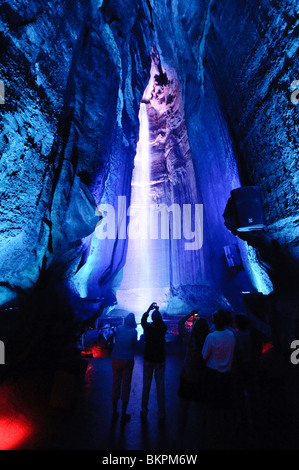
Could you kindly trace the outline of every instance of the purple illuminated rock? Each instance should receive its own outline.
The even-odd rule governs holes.
[[[59,2],[3,0],[1,8],[1,78],[6,84],[6,104],[0,106],[3,112],[0,141],[1,227],[0,251],[1,265],[0,303],[10,301],[16,294],[14,287],[27,288],[35,284],[43,269],[59,265],[60,279],[71,281],[78,272],[82,278],[81,293],[88,299],[112,298],[120,283],[121,269],[125,263],[126,242],[120,239],[101,244],[91,236],[95,221],[92,214],[93,200],[81,212],[80,193],[76,186],[80,173],[87,172],[90,180],[86,185],[97,205],[102,202],[116,205],[119,194],[129,197],[133,163],[138,136],[138,112],[141,99],[150,77],[152,46],[156,43],[159,60],[155,64],[156,85],[148,89],[152,95],[147,102],[150,121],[153,157],[152,168],[153,192],[158,202],[198,202],[204,205],[203,248],[186,263],[179,243],[171,251],[172,287],[177,288],[195,285],[203,285],[225,297],[235,306],[240,307],[240,293],[244,290],[269,292],[263,269],[246,243],[236,239],[224,226],[222,215],[232,188],[248,184],[259,185],[262,189],[268,234],[286,248],[294,259],[298,260],[298,153],[296,125],[299,108],[290,101],[290,83],[299,78],[295,13],[296,1],[269,2],[228,2],[224,5],[213,1],[120,0]],[[245,269],[230,270],[225,259],[224,247],[237,243]]]

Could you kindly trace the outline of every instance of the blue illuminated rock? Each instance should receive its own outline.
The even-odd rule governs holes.
[[[113,305],[125,262],[126,240],[117,239],[102,244],[93,234],[97,219],[93,211],[99,203],[117,204],[118,196],[130,197],[130,186],[138,134],[138,113],[141,100],[150,77],[152,46],[156,45],[164,72],[155,71],[159,79],[154,102],[166,100],[165,113],[159,113],[152,102],[148,106],[153,144],[153,178],[160,182],[155,187],[157,200],[168,202],[196,201],[204,205],[203,248],[190,262],[184,263],[179,243],[171,262],[174,284],[179,293],[175,308],[189,297],[193,283],[242,309],[241,292],[245,290],[269,293],[271,285],[253,247],[231,234],[224,225],[222,216],[231,190],[242,185],[253,184],[261,187],[267,224],[267,233],[298,261],[298,157],[297,130],[298,108],[290,100],[290,83],[299,78],[295,14],[297,5],[295,1],[269,2],[234,2],[196,1],[137,0],[31,1],[3,0],[1,7],[1,54],[0,79],[4,81],[6,102],[1,108],[0,169],[1,201],[0,222],[0,303],[11,302],[17,295],[18,288],[27,289],[36,284],[42,270],[57,267],[57,282],[66,281],[76,299],[94,300],[96,307],[104,298]],[[237,244],[242,260],[242,267],[230,270],[225,257],[224,247]],[[167,87],[167,79],[177,82],[178,88]]]
[[[1,261],[1,304],[15,297],[14,286],[25,290],[36,283],[41,269],[60,263],[62,277],[72,276],[82,259],[86,243],[79,241],[94,231],[96,220],[91,213],[102,198],[112,202],[116,193],[127,194],[130,182],[138,125],[138,107],[147,80],[150,58],[147,49],[151,29],[149,23],[147,6],[128,2],[126,9],[116,3],[109,5],[90,1],[64,4],[54,0],[49,2],[3,2],[1,13],[1,30],[4,37],[2,56],[1,77],[5,83],[6,99],[0,144],[2,157],[1,164],[1,239],[0,243]],[[86,190],[90,191],[95,203],[84,210],[73,220],[76,209],[81,210],[80,195],[76,188],[78,177],[84,171],[90,175]],[[100,274],[95,281],[98,286]],[[105,268],[112,264],[110,259]]]

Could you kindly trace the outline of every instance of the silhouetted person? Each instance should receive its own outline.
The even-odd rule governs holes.
[[[236,332],[235,328],[233,326],[233,316],[231,312],[227,310],[221,310],[225,318],[225,328],[231,331],[235,334]],[[211,325],[210,332],[214,332],[216,328],[214,323]]]
[[[145,343],[143,356],[144,360],[143,369],[143,387],[141,411],[141,418],[146,418],[148,411],[148,405],[149,397],[153,374],[155,378],[157,395],[159,424],[163,424],[166,416],[165,409],[165,336],[167,329],[167,325],[163,322],[162,317],[155,303],[153,303],[143,315],[141,321],[144,332],[144,339]],[[151,310],[154,310],[152,314],[152,323],[148,323],[148,317]]]
[[[207,380],[208,392],[207,396],[209,405],[215,408],[230,408],[232,396],[231,393],[231,372],[234,350],[236,341],[234,333],[227,328],[227,315],[222,309],[213,315],[213,320],[215,327],[215,331],[209,334],[206,339],[202,350],[203,358],[205,359],[208,370],[208,376]]]
[[[232,411],[232,381],[231,372],[235,345],[236,341],[234,333],[228,329],[226,324],[227,318],[223,310],[219,310],[213,317],[215,327],[215,331],[208,334],[203,347],[203,358],[206,360],[207,370],[205,390],[208,415],[207,426],[208,424],[207,439],[211,440],[210,444],[211,448],[218,441],[228,442],[232,435],[233,414]]]
[[[209,326],[206,319],[202,318],[196,318],[197,309],[182,318],[178,323],[179,334],[184,338],[187,343],[187,349],[183,366],[180,376],[180,380],[178,394],[180,398],[179,411],[179,441],[183,438],[184,431],[188,420],[188,414],[190,405],[193,401],[197,404],[204,402],[203,385],[204,385],[206,365],[202,355],[202,349],[206,338],[209,333]],[[193,316],[193,325],[191,330],[186,327],[186,323],[191,316]],[[198,426],[205,424],[202,421]],[[204,419],[201,413],[201,421]]]
[[[252,417],[252,413],[258,405],[259,399],[258,381],[259,373],[259,358],[262,352],[262,344],[256,332],[251,328],[249,319],[247,315],[238,314],[235,316],[236,334],[236,342],[233,365],[236,404],[238,421],[243,421],[250,422]]]
[[[115,342],[112,353],[113,384],[112,391],[113,417],[114,421],[118,416],[117,405],[121,396],[122,404],[122,410],[121,423],[123,424],[130,420],[130,415],[126,413],[129,400],[134,362],[134,355],[137,342],[137,334],[135,317],[132,312],[125,317],[123,325],[117,327],[115,333]]]

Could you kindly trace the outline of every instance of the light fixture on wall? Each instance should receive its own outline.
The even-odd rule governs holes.
[[[235,189],[231,191],[231,196],[229,199],[223,215],[227,228],[233,232],[243,232],[258,231],[264,229],[266,225],[262,202],[261,192],[259,186],[246,186]]]

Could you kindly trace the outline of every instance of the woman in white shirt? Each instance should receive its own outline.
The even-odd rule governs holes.
[[[205,359],[208,371],[206,382],[206,398],[208,405],[214,408],[230,408],[232,403],[231,374],[231,370],[235,345],[236,341],[234,333],[226,327],[226,315],[223,310],[219,310],[213,317],[215,327],[215,331],[209,334],[205,341],[202,352],[203,358]]]

